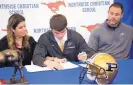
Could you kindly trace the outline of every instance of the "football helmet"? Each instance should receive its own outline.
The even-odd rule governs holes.
[[[118,66],[117,62],[114,58],[114,57],[106,53],[98,53],[94,54],[90,59],[87,59],[86,63],[87,63],[86,67],[82,69],[79,79],[80,79],[79,83],[82,83],[83,81],[87,81],[89,80],[94,81],[98,84],[108,84],[112,83],[112,82],[116,76],[118,72]],[[85,78],[86,75],[86,80]]]

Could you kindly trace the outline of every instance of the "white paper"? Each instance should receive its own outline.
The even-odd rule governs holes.
[[[28,72],[34,72],[43,71],[52,70],[46,67],[42,67],[35,65],[26,65],[25,68],[26,68]]]
[[[35,65],[26,65],[25,68],[26,68],[28,72],[37,72],[42,71],[53,70],[47,67],[42,67]],[[64,67],[63,68],[62,70],[75,68],[79,67],[79,66],[70,62],[65,62],[67,63],[62,63],[60,64]]]
[[[79,67],[79,66],[70,62],[68,62],[60,64],[63,66],[64,70],[66,69],[70,69]]]

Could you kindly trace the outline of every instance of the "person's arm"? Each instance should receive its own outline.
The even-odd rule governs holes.
[[[3,44],[1,39],[0,41],[0,51],[4,50],[3,49]]]
[[[79,44],[78,42],[79,50],[79,54],[83,52],[84,52],[88,55],[87,56],[84,54],[80,56],[78,54],[78,59],[82,61],[84,61],[88,58],[89,58],[93,55],[94,55],[95,52],[92,48],[88,47],[88,46],[84,38],[80,35],[78,36],[78,40]]]
[[[36,65],[43,66],[43,62],[44,62],[47,54],[47,50],[45,46],[46,39],[45,36],[41,35],[38,41],[34,50],[33,57],[33,63]]]
[[[90,35],[88,43],[88,46],[94,50],[96,53],[99,47],[99,42],[98,35],[96,31],[97,30],[93,30]]]
[[[4,37],[0,39],[0,52],[6,49],[8,49],[8,45],[6,36],[4,36]],[[6,63],[4,62],[5,63],[0,63],[0,68],[6,67]]]
[[[31,48],[30,49],[33,56],[33,54],[34,50],[37,43],[33,37],[30,37],[29,41],[30,45]]]
[[[8,44],[6,36],[4,36],[4,37],[0,39],[0,51],[2,51],[6,49],[8,49]]]
[[[49,56],[51,57],[47,56],[47,48],[46,47],[48,39],[47,38],[45,35],[42,35],[39,39],[34,51],[33,58],[33,64],[41,66],[46,66],[51,69],[63,69],[63,68],[60,63],[59,64],[57,60],[61,61],[59,60],[61,59],[56,59],[55,57]]]

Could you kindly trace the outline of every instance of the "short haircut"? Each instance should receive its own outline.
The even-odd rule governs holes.
[[[61,31],[65,29],[67,25],[67,20],[65,16],[61,14],[55,14],[57,15],[53,15],[50,20],[50,28],[53,29],[58,30],[56,31]]]
[[[114,2],[109,8],[110,9],[112,7],[116,7],[121,8],[123,14],[124,10],[123,5],[122,4],[118,2]]]

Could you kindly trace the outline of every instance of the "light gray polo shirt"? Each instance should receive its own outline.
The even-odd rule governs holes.
[[[120,24],[117,28],[113,29],[114,28],[109,28],[107,24],[106,23],[105,21],[104,23],[95,28],[91,33],[88,44],[89,47],[94,49],[97,52],[101,52],[108,53],[113,56],[117,59],[124,59],[128,58],[128,56],[130,49],[133,39],[133,27],[127,25],[123,23],[120,23]]]

